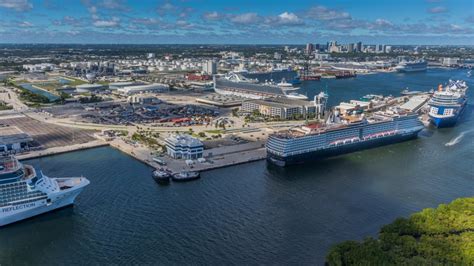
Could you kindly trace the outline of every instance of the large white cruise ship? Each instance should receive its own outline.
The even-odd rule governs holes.
[[[63,207],[73,204],[75,199],[85,186],[89,184],[89,180],[83,177],[71,178],[49,178],[31,166],[21,164],[14,156],[0,156],[0,226],[6,225]]]
[[[426,71],[427,69],[427,63],[425,60],[421,59],[422,60],[410,61],[402,61],[394,68],[399,72],[413,72]]]

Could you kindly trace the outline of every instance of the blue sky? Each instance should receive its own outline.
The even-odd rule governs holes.
[[[336,40],[342,43],[360,41],[365,43],[410,44],[474,44],[474,0],[360,0],[356,1],[346,0],[318,1],[290,0],[242,0],[238,1],[228,0],[139,0],[0,0],[0,43],[161,43],[258,44],[303,44],[309,42],[325,43],[330,40]]]

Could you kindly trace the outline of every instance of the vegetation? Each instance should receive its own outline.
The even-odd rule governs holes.
[[[240,110],[238,108],[234,108],[233,110],[232,108],[232,116],[235,117],[239,117],[238,111]]]
[[[381,229],[378,239],[368,238],[361,242],[347,241],[334,246],[330,251],[326,258],[328,265],[474,265],[474,197],[458,199],[447,205],[442,204],[436,209],[429,208],[414,214],[409,218],[400,218]]]
[[[10,110],[14,108],[10,105],[9,105],[2,101],[0,101],[0,111],[6,110]]]
[[[98,96],[94,94],[93,94],[89,97],[80,97],[79,99],[80,103],[92,103],[101,102],[103,100],[102,97]]]
[[[33,103],[50,103],[50,102],[49,98],[45,96],[40,94],[34,93],[26,89],[21,88],[19,96],[20,100]]]
[[[144,131],[140,130],[138,131],[132,135],[132,140],[142,143],[147,146],[151,148],[155,148],[156,149],[160,148],[160,146],[157,140],[158,137],[159,139],[159,133],[154,132],[150,131]]]

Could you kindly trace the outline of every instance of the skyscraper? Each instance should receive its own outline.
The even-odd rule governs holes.
[[[308,43],[307,42],[306,47],[305,53],[308,55],[313,53],[314,51],[314,45],[312,43]]]
[[[355,47],[354,43],[349,43],[348,45],[348,49],[347,49],[349,53],[353,53],[354,51],[354,45]]]
[[[356,47],[356,51],[358,52],[362,52],[362,48],[363,50],[362,46],[362,42],[357,42]]]

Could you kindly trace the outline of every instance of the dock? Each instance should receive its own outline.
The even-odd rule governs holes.
[[[109,145],[110,144],[101,140],[94,140],[87,143],[76,144],[65,146],[61,146],[38,150],[30,151],[29,152],[20,154],[16,156],[19,160],[25,160],[54,155],[59,154],[75,151],[83,150],[88,149],[100,147]]]
[[[206,171],[230,166],[262,160],[266,158],[266,150],[262,142],[252,142],[248,143],[205,150],[204,155],[206,162],[201,163],[196,162],[192,165],[187,165],[184,159],[173,159],[167,156],[159,158],[166,163],[165,167],[175,173],[183,171]],[[109,142],[111,146],[116,148],[142,162],[156,169],[164,167],[152,160],[154,156],[147,147],[140,145],[136,145],[128,143],[121,139],[117,138]]]

